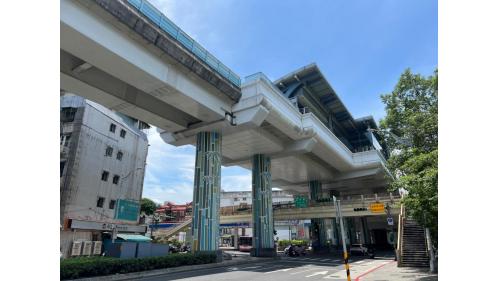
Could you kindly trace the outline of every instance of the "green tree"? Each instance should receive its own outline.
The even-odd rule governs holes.
[[[150,199],[146,198],[142,198],[141,201],[141,212],[143,212],[147,215],[152,215],[156,209],[156,204]]]
[[[380,123],[381,128],[389,131],[400,138],[387,137],[385,140],[391,152],[388,162],[388,167],[396,179],[390,184],[390,190],[394,191],[403,188],[409,192],[403,200],[408,215],[412,217],[420,224],[429,228],[433,237],[433,241],[437,247],[438,192],[438,72],[436,68],[433,75],[426,77],[413,73],[407,68],[401,76],[392,93],[386,94],[381,96],[387,115]],[[407,140],[406,144],[400,140]]]

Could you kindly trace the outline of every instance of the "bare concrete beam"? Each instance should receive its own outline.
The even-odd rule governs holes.
[[[72,71],[85,63],[80,59],[62,50],[60,52],[60,72],[68,76],[80,81],[120,100],[125,103],[130,104],[147,111],[173,123],[177,124],[181,128],[186,128],[191,123],[198,122],[198,119],[185,113],[174,107],[118,79],[95,67],[87,68],[87,70],[79,73]],[[120,111],[120,107],[113,110]],[[152,123],[154,126],[159,124]],[[121,107],[121,110],[126,109]]]
[[[314,138],[302,139],[304,140],[295,141],[287,145],[281,152],[270,154],[271,159],[277,159],[295,155],[311,152],[314,146],[318,142]],[[233,160],[226,158],[224,159],[228,162],[223,162],[223,166],[229,166],[242,165],[250,161],[250,157],[245,157],[245,158]]]

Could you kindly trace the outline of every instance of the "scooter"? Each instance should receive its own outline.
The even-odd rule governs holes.
[[[294,245],[290,245],[284,250],[284,254],[290,257],[300,256],[301,254],[304,255],[305,255],[305,252],[302,252],[301,248],[300,250],[300,247]]]

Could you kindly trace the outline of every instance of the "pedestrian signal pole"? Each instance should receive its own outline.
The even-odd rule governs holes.
[[[344,229],[342,215],[341,210],[340,201],[337,201],[335,196],[333,196],[334,207],[336,210],[336,216],[337,222],[341,223],[340,224],[341,232],[341,236],[343,247],[343,255],[346,272],[347,277],[347,281],[351,281],[350,274],[348,259],[348,255],[346,247]]]

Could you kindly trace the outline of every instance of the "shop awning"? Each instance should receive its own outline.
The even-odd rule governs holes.
[[[117,237],[122,239],[126,241],[133,242],[150,242],[152,239],[148,237],[142,235],[128,234],[117,234]]]

